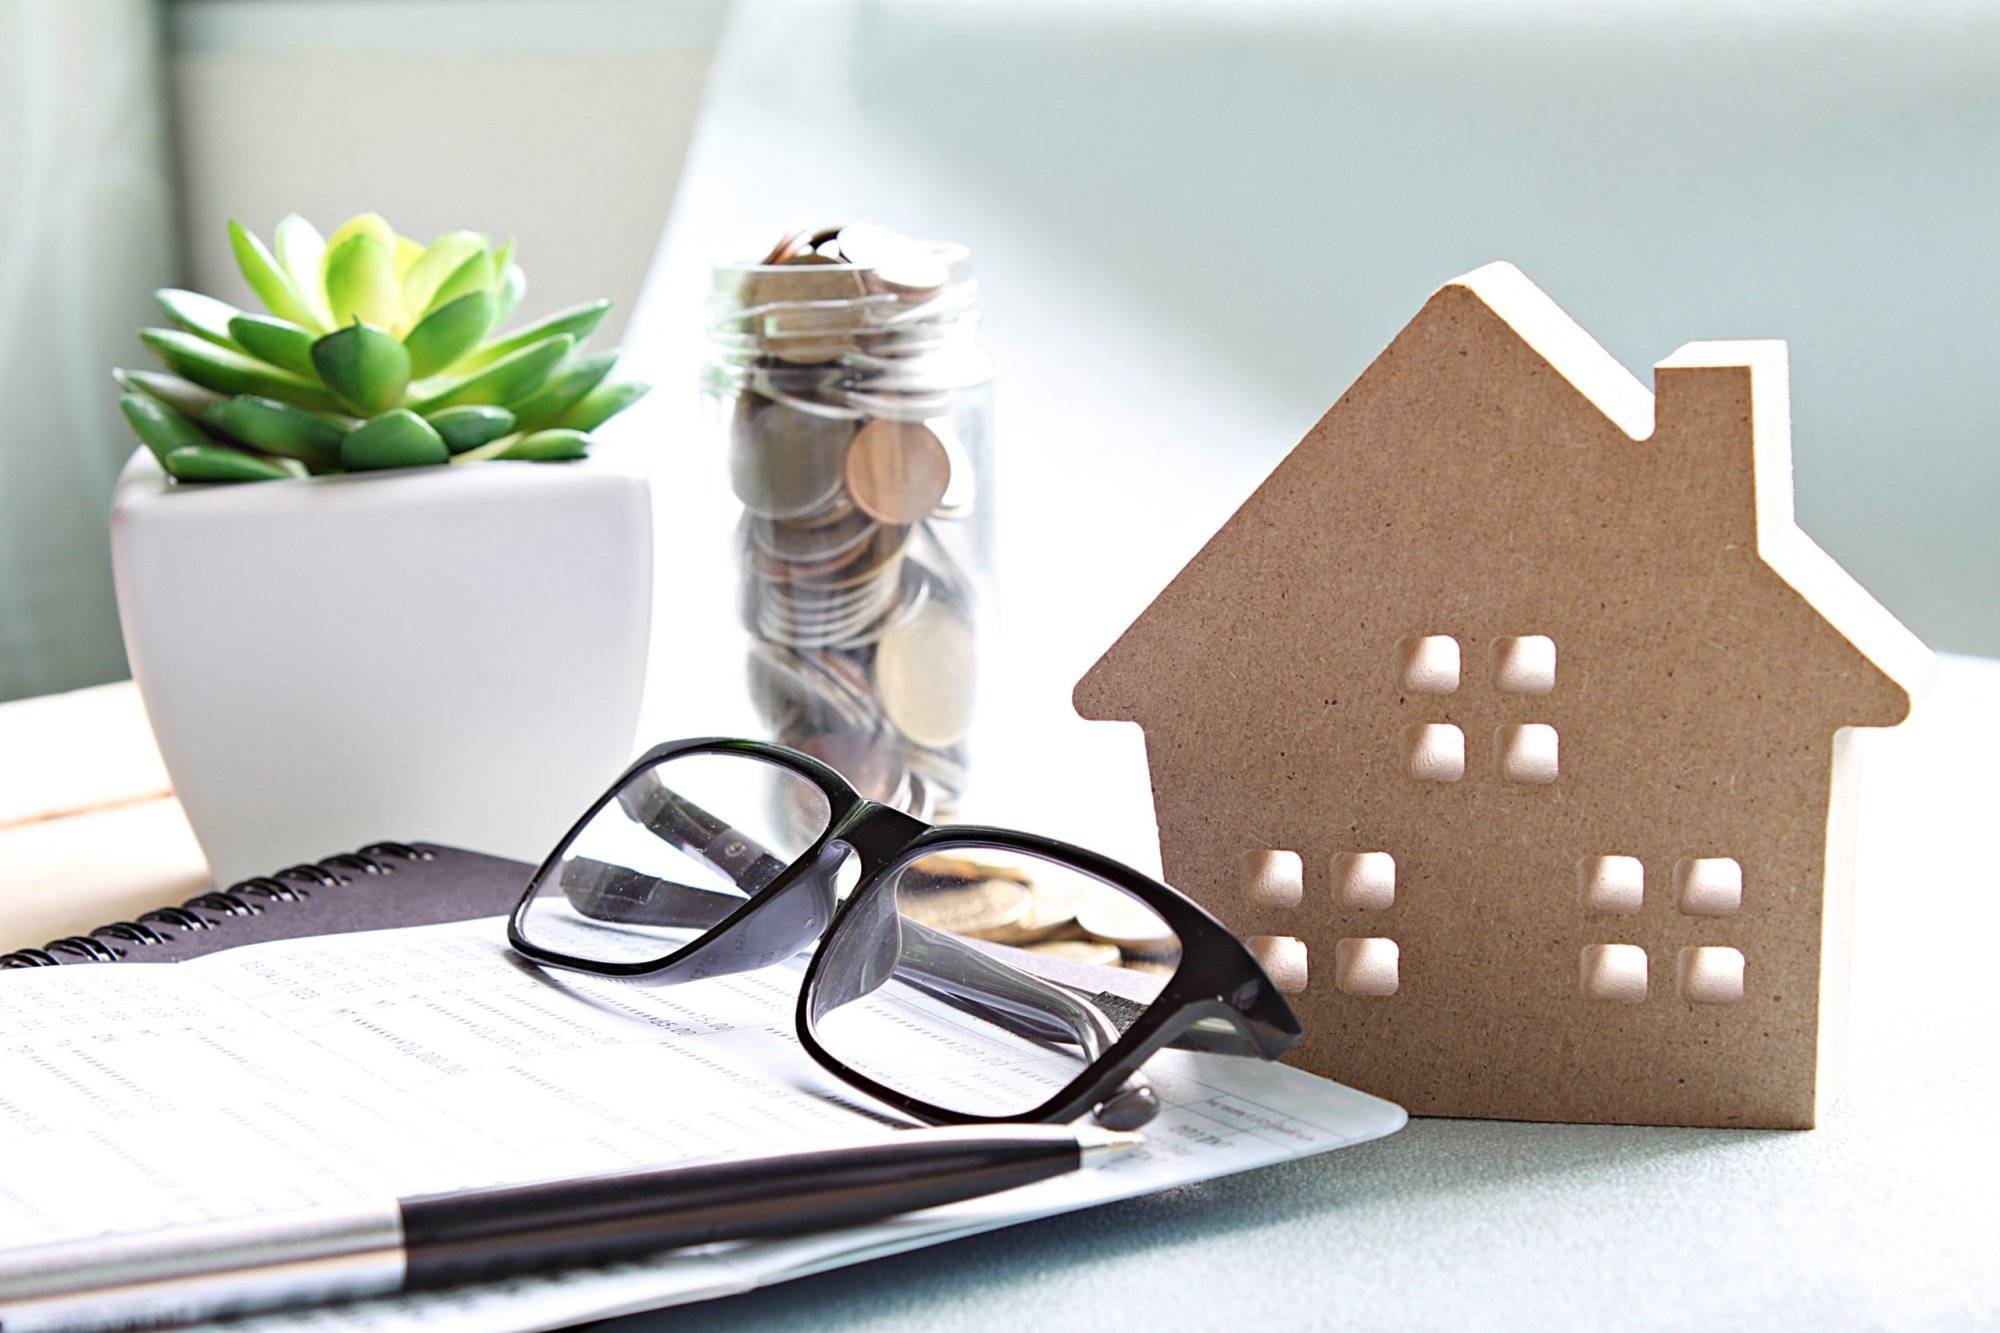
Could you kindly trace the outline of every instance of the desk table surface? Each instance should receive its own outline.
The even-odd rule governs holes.
[[[1418,1120],[1388,1141],[842,1270],[682,1312],[630,1317],[607,1326],[629,1333],[699,1322],[704,1329],[1170,1328],[1651,1327],[2000,1327],[2000,1152],[1993,1133],[2000,940],[2000,864],[1991,851],[2000,743],[2000,662],[1954,658],[1906,728],[1865,736],[1850,1085],[1820,1128],[1807,1134]],[[93,925],[125,898],[142,907],[200,879],[199,859],[138,743],[132,773],[108,809],[49,780],[14,801],[41,814],[0,829],[0,944]],[[48,711],[10,705],[12,756],[27,763],[86,715],[130,741],[131,707],[117,690],[69,702],[60,726],[46,726]],[[67,866],[71,881],[26,883],[24,848],[43,874]],[[64,907],[84,876],[97,898]]]
[[[797,1281],[702,1308],[704,1330],[1241,1328],[2000,1328],[2000,1150],[1994,1134],[2000,963],[2000,865],[1992,832],[2000,811],[2000,661],[1946,658],[1939,683],[1903,729],[1865,735],[1851,1058],[1847,1090],[1816,1131],[1760,1132],[1415,1120],[1399,1135],[1354,1149]],[[620,1333],[685,1326],[686,1315],[661,1314],[618,1321]]]

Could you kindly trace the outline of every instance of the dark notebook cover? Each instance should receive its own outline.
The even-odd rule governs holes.
[[[236,946],[273,940],[473,919],[511,912],[536,868],[523,862],[433,843],[381,842],[358,850],[294,866],[143,913],[131,921],[109,923],[91,932],[0,955],[0,968],[119,961],[172,962]]]

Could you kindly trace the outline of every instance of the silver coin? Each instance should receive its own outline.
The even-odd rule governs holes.
[[[872,538],[876,524],[858,511],[851,511],[847,516],[829,523],[802,525],[784,521],[747,516],[745,530],[757,548],[779,560],[809,564],[834,558],[857,548]]]
[[[958,743],[969,729],[974,695],[972,628],[956,609],[941,600],[931,599],[912,615],[899,621],[881,637],[873,676],[884,713],[903,735],[922,745],[939,748]]]
[[[751,697],[760,714],[776,728],[804,727],[815,732],[838,730],[874,732],[882,722],[871,695],[830,660],[818,655],[806,655],[774,643],[754,642],[747,663]]]
[[[798,368],[756,367],[749,373],[747,388],[761,396],[809,415],[859,421],[865,414],[852,400],[853,396],[846,387],[843,374],[837,367],[817,368],[803,372]]]
[[[871,288],[921,300],[948,285],[952,273],[947,259],[936,247],[873,224],[857,223],[843,226],[831,242],[840,258],[861,268],[863,281]]]
[[[1154,912],[1136,899],[1117,890],[1093,887],[1076,906],[1076,920],[1083,932],[1095,939],[1118,946],[1127,956],[1158,957],[1178,952],[1179,943],[1174,931]]]
[[[856,429],[852,421],[814,416],[754,395],[740,395],[732,424],[730,466],[732,489],[748,511],[762,518],[781,518],[808,513],[828,503],[843,487],[847,453]]]
[[[1031,952],[1070,962],[1099,966],[1117,966],[1121,960],[1120,950],[1114,945],[1096,940],[1056,940],[1029,944],[1023,946]]]
[[[766,636],[802,649],[855,647],[875,641],[896,608],[898,589],[892,584],[862,603],[843,609],[833,617],[802,616],[788,612],[774,601],[762,604],[758,609],[757,629]]]

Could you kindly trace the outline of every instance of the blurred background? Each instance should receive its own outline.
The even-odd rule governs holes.
[[[533,280],[526,315],[607,294],[637,370],[692,401],[708,261],[761,248],[786,228],[860,217],[969,244],[978,258],[1000,380],[1001,584],[1023,690],[1059,711],[1072,681],[1444,280],[1495,257],[1514,260],[1638,375],[1689,339],[1781,336],[1791,343],[1799,519],[1809,532],[1934,647],[2000,654],[2000,426],[1989,341],[2000,305],[2000,7],[1947,0],[1636,0],[1204,2],[869,0],[0,0],[0,581],[0,700],[123,676],[103,527],[114,475],[131,446],[107,370],[140,361],[132,330],[154,319],[150,289],[174,283],[247,299],[226,254],[225,218],[265,231],[288,210],[331,225],[371,208],[418,237],[465,225],[516,235]],[[692,419],[660,438],[662,568],[670,585],[727,560],[687,452],[703,442]],[[662,733],[699,714],[692,682],[668,682],[648,719]]]

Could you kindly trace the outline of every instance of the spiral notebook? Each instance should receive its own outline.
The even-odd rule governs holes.
[[[0,1249],[712,1156],[807,1148],[882,1136],[893,1120],[807,1058],[791,1033],[802,960],[679,986],[539,971],[510,954],[501,921],[531,874],[523,863],[432,844],[377,843],[8,956],[0,1009]],[[705,1247],[622,1264],[245,1320],[238,1333],[366,1333],[392,1327],[524,1331],[720,1297],[867,1259],[1359,1143],[1400,1127],[1400,1108],[1329,1081],[1262,1061],[1170,1049],[1147,1066],[1163,1107],[1144,1145],[1106,1167],[868,1226],[787,1239]],[[899,1067],[937,1059],[930,1043],[903,1045],[892,1031],[877,1055]],[[1021,1054],[967,1043],[962,1058],[982,1066]],[[179,960],[176,967],[68,966],[110,960]]]
[[[127,961],[174,962],[238,946],[275,940],[469,920],[510,912],[535,869],[527,863],[439,844],[385,841],[252,878],[77,935],[0,954],[0,968],[24,968],[83,963]]]

